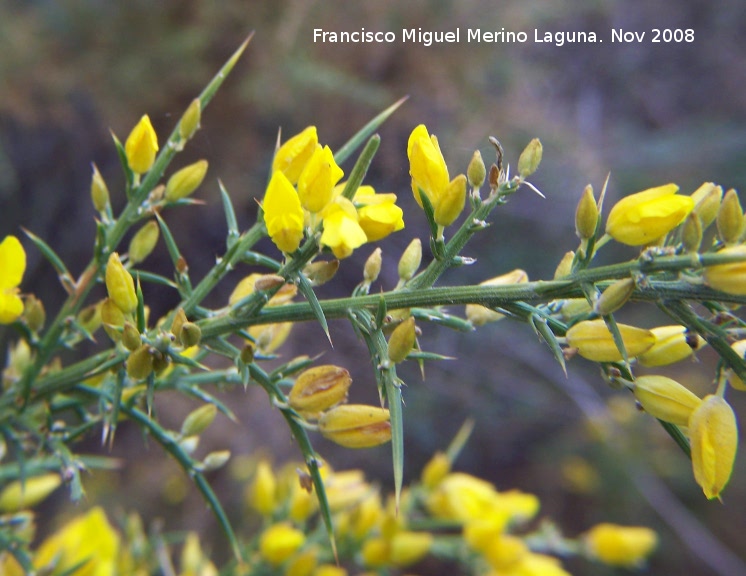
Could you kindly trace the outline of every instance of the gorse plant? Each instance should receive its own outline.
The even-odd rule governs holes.
[[[707,183],[688,196],[671,183],[622,198],[603,219],[605,189],[597,197],[589,185],[580,197],[575,221],[580,246],[562,257],[553,280],[531,281],[523,270],[512,270],[478,285],[436,286],[444,271],[474,262],[461,253],[473,235],[489,235],[490,214],[522,188],[537,191],[527,180],[541,164],[542,143],[533,139],[519,156],[516,175],[510,175],[500,143],[493,138],[497,159],[488,169],[477,151],[463,174],[452,177],[436,137],[423,124],[413,128],[407,147],[412,191],[417,202],[428,225],[431,260],[423,267],[423,242],[415,237],[398,260],[398,285],[370,293],[384,263],[380,247],[369,250],[362,279],[348,298],[318,299],[315,288],[331,280],[346,258],[393,233],[404,233],[404,215],[395,195],[377,192],[363,181],[381,141],[374,131],[402,104],[401,100],[377,116],[336,152],[321,144],[314,126],[278,144],[256,224],[240,231],[228,191],[219,186],[227,225],[225,251],[204,278],[194,279],[167,223],[171,209],[196,203],[189,198],[205,178],[209,163],[203,159],[163,177],[172,161],[199,128],[202,113],[247,45],[243,44],[190,106],[166,141],[161,142],[146,114],[123,143],[113,138],[124,172],[126,204],[119,214],[113,214],[107,184],[94,166],[90,195],[98,218],[92,259],[78,279],[72,276],[60,255],[30,231],[25,234],[56,271],[68,298],[48,323],[43,304],[23,287],[26,250],[15,235],[0,242],[0,321],[18,332],[2,377],[1,416],[0,568],[6,573],[88,574],[217,573],[195,534],[186,535],[176,567],[171,565],[164,540],[152,542],[134,514],[116,531],[101,508],[93,507],[35,546],[33,507],[64,483],[75,501],[83,495],[81,471],[113,466],[108,458],[75,453],[76,441],[97,430],[110,445],[123,421],[140,427],[179,463],[211,508],[235,554],[223,573],[310,575],[346,574],[346,568],[390,575],[430,555],[460,562],[468,573],[491,575],[567,575],[556,556],[580,555],[615,566],[640,567],[656,545],[656,534],[647,528],[600,524],[577,538],[565,538],[552,523],[531,524],[540,506],[537,497],[516,490],[501,492],[484,480],[452,469],[469,432],[466,424],[447,451],[434,455],[419,479],[404,489],[403,393],[396,366],[405,361],[436,362],[445,356],[420,348],[419,333],[439,327],[465,332],[506,317],[526,323],[547,346],[563,371],[576,354],[598,364],[608,384],[621,388],[664,427],[691,460],[694,478],[708,498],[718,498],[728,482],[736,454],[737,424],[725,393],[746,388],[744,324],[735,306],[746,302],[746,256],[744,216],[736,193]],[[288,424],[302,461],[277,470],[264,460],[242,461],[235,478],[247,486],[247,503],[263,521],[259,535],[238,534],[206,477],[231,459],[225,450],[194,458],[195,443],[219,412],[235,419],[231,409],[209,390],[216,384],[259,385]],[[346,368],[300,356],[278,365],[275,353],[298,322],[315,320],[329,337],[328,320],[348,321],[367,348],[381,400],[376,406],[346,404],[352,380]],[[388,499],[357,470],[335,471],[311,446],[317,433],[349,449],[392,443],[394,487]],[[661,367],[687,358],[707,344],[720,355],[711,393],[703,399],[666,375],[634,376],[636,366]],[[164,429],[152,409],[156,395],[174,390],[202,401],[177,430]],[[617,323],[615,315],[629,301],[643,301],[666,312],[671,324],[649,329]],[[160,319],[152,319],[141,287],[150,282],[176,291],[179,304]],[[256,269],[237,284],[224,308],[208,309],[204,300],[230,271],[243,267]],[[612,240],[641,250],[629,261],[594,267],[594,256]],[[101,329],[108,345],[87,357],[63,365],[59,353],[92,338]],[[150,271],[143,264],[161,240],[171,256],[173,271]],[[95,285],[104,283],[108,297],[96,303],[88,297]],[[256,252],[256,243],[268,236],[277,250]],[[213,355],[230,359],[230,369],[211,368]],[[361,150],[349,173],[339,167]],[[121,241],[136,229],[125,252]],[[465,305],[463,317],[452,310]]]

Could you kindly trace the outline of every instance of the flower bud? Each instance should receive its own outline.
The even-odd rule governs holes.
[[[153,350],[148,344],[144,344],[130,354],[126,362],[126,369],[128,376],[134,380],[140,380],[145,378],[153,372]]]
[[[737,192],[731,188],[725,195],[719,208],[717,216],[717,228],[720,239],[727,245],[731,245],[738,242],[744,227],[744,216]]]
[[[484,183],[486,176],[486,168],[483,160],[480,151],[476,149],[471,159],[467,168],[467,176],[469,184],[474,188],[480,188]]]
[[[179,133],[182,140],[188,140],[192,138],[196,131],[200,128],[201,114],[201,104],[199,98],[195,98],[190,104],[180,120],[179,129]]]
[[[288,523],[283,522],[272,525],[263,532],[259,540],[259,549],[261,557],[272,566],[278,566],[291,557],[297,550],[301,548],[305,541],[305,536],[303,532],[293,527]]]
[[[685,326],[678,325],[654,327],[651,331],[655,337],[655,343],[648,351],[638,356],[637,360],[641,365],[651,367],[668,365],[682,360],[688,357],[707,343],[699,334],[688,332]]]
[[[93,172],[90,190],[92,202],[96,210],[100,212],[104,211],[108,205],[110,200],[109,190],[104,180],[95,164],[93,164]]]
[[[170,177],[166,185],[165,196],[166,201],[173,202],[191,195],[199,186],[202,182],[206,174],[208,167],[208,162],[205,160],[200,160],[179,170]]]
[[[664,236],[681,223],[694,208],[694,202],[691,197],[677,195],[678,186],[674,184],[668,184],[636,193],[621,199],[612,209],[609,214],[606,227],[606,233],[619,242],[627,245],[638,246],[649,244]]]
[[[721,397],[714,395],[707,395],[691,416],[688,423],[691,445],[691,456],[695,479],[708,499],[718,498],[720,493],[729,481],[737,451],[738,433],[736,418],[731,406]]]
[[[575,255],[575,251],[568,251],[562,258],[555,270],[553,278],[556,280],[569,276],[572,272],[572,265],[574,261]]]
[[[109,297],[123,313],[130,314],[135,311],[138,302],[135,290],[134,281],[130,273],[126,270],[122,264],[118,254],[114,252],[109,257],[105,273],[105,281]]]
[[[366,261],[364,268],[364,282],[369,285],[376,281],[380,273],[382,265],[382,251],[380,247],[377,247],[371,254]]]
[[[421,481],[424,487],[431,489],[438,485],[447,475],[451,469],[451,464],[450,460],[446,454],[442,452],[436,452],[425,466],[422,472]]]
[[[313,547],[302,551],[291,560],[284,572],[284,576],[318,576],[314,571],[317,567],[319,551]]]
[[[576,210],[575,219],[576,234],[582,240],[587,240],[591,238],[595,235],[599,216],[599,210],[594,195],[592,186],[589,183],[585,188]]]
[[[405,250],[400,259],[398,265],[398,273],[401,280],[406,281],[410,280],[420,267],[422,256],[422,246],[419,238],[414,238]]]
[[[406,567],[419,561],[428,553],[432,544],[433,538],[432,534],[423,532],[403,531],[398,531],[391,539],[389,543],[390,548],[389,559],[394,566],[401,567]]]
[[[130,263],[134,266],[147,258],[156,246],[160,233],[160,229],[157,223],[153,219],[139,229],[130,242],[128,251]]]
[[[184,324],[188,322],[186,315],[183,308],[179,308],[174,315],[174,319],[171,326],[171,332],[177,340],[180,338],[182,329]]]
[[[57,474],[45,474],[38,476],[25,478],[23,482],[17,480],[6,485],[0,493],[0,511],[7,513],[17,512],[23,509],[31,508],[45,499],[61,484],[61,477]]]
[[[566,340],[569,346],[577,349],[579,354],[585,358],[597,362],[611,362],[620,361],[624,358],[618,349],[611,333],[603,320],[584,320],[576,324],[567,331]],[[622,324],[616,324],[622,338],[628,357],[635,357],[647,351],[655,343],[655,337],[651,331]]]
[[[277,485],[275,476],[267,460],[263,460],[258,463],[254,479],[249,488],[248,495],[249,504],[262,515],[267,516],[271,515],[276,504],[276,499]]]
[[[35,333],[40,331],[44,326],[46,319],[46,313],[42,301],[37,298],[32,294],[30,294],[24,298],[24,308],[23,317],[29,329]]]
[[[230,458],[231,452],[227,450],[220,451],[211,452],[205,457],[201,463],[201,471],[207,472],[216,470],[224,466]]]
[[[415,319],[410,316],[397,326],[391,334],[388,344],[388,352],[390,361],[395,364],[399,363],[405,360],[414,347],[416,340],[416,332]]]
[[[468,304],[465,308],[465,314],[467,319],[475,326],[479,326],[502,319],[504,315],[484,306],[475,304]],[[523,269],[516,269],[515,270],[487,280],[480,283],[479,286],[504,286],[529,282],[528,275]]]
[[[690,253],[695,253],[699,250],[702,240],[703,233],[702,228],[702,224],[699,216],[694,211],[687,216],[682,226],[681,239],[685,250]]]
[[[196,324],[191,322],[187,322],[183,324],[180,334],[179,339],[184,348],[189,348],[198,345],[201,340],[201,328]]]
[[[723,191],[721,187],[711,183],[703,183],[691,196],[695,203],[694,211],[699,217],[701,221],[703,230],[709,227],[717,217],[723,196]]]
[[[584,536],[584,542],[589,554],[604,563],[612,566],[635,567],[640,566],[655,548],[657,544],[657,535],[653,530],[643,527],[628,527],[605,523],[594,527]]]
[[[123,328],[121,340],[124,345],[128,350],[133,351],[140,347],[142,344],[142,339],[140,334],[136,327],[132,323],[125,321]]]
[[[746,294],[746,246],[741,245],[726,248],[718,252],[718,254],[726,255],[739,256],[744,257],[743,261],[715,265],[706,267],[703,274],[706,284],[715,289],[729,294],[742,296]]]
[[[303,271],[310,281],[313,286],[320,286],[331,280],[336,274],[340,265],[339,260],[335,259],[333,260],[313,262],[305,266]]]
[[[542,159],[543,149],[541,142],[538,138],[533,138],[520,155],[518,162],[518,174],[525,179],[536,171]]]
[[[740,377],[731,370],[730,369],[728,379],[730,386],[738,390],[746,391],[746,385]],[[731,344],[731,348],[737,353],[742,360],[746,357],[746,340],[740,340]]]
[[[209,427],[215,419],[217,412],[217,407],[213,404],[206,404],[189,413],[182,423],[180,434],[184,437],[197,436]]]
[[[618,310],[628,301],[635,289],[635,281],[631,278],[624,278],[613,283],[605,289],[597,301],[594,308],[595,312],[601,316],[609,315]]]
[[[156,134],[148,115],[144,115],[129,135],[125,143],[125,153],[130,169],[137,174],[141,174],[146,172],[150,169],[154,162],[156,154],[159,148]]]
[[[701,399],[676,381],[664,376],[650,375],[636,378],[633,390],[635,397],[645,411],[655,418],[681,426],[687,426],[691,413],[702,403]]]
[[[324,365],[305,370],[297,378],[288,395],[288,405],[307,417],[313,417],[326,410],[346,400],[348,391],[352,381],[348,371],[343,368],[332,365]]]
[[[463,210],[466,198],[467,179],[463,174],[459,174],[449,183],[434,209],[434,219],[437,224],[441,226],[449,226],[456,220]]]
[[[93,334],[102,324],[101,311],[103,301],[84,307],[77,315],[76,320],[79,326],[84,330],[90,334]]]
[[[340,405],[324,413],[319,420],[319,430],[324,437],[342,446],[350,448],[364,448],[376,446],[391,440],[391,428],[389,410],[377,407],[364,405]]]
[[[568,321],[573,320],[579,317],[588,315],[592,312],[592,307],[586,298],[572,298],[563,301],[560,311],[563,320]]]
[[[120,341],[122,336],[122,329],[125,323],[125,315],[121,310],[114,302],[111,298],[107,298],[102,303],[100,307],[100,321],[103,325],[106,332],[113,341]]]

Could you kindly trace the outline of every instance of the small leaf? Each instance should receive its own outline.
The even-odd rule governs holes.
[[[333,346],[326,319],[323,310],[309,281],[305,275],[299,272],[298,277],[298,288],[308,301],[314,316],[321,326],[330,344]]]
[[[350,174],[343,191],[342,196],[350,200],[352,200],[362,182],[373,159],[380,145],[380,137],[376,134],[370,138],[355,164]]]
[[[127,198],[130,199],[132,195],[132,187],[134,183],[134,179],[135,175],[129,166],[129,162],[128,162],[125,149],[123,145],[112,130],[111,134],[123,172],[124,172],[126,183],[126,190]]]
[[[28,238],[32,241],[42,254],[50,263],[58,274],[66,289],[69,287],[64,285],[66,282],[72,284],[73,282],[72,277],[63,262],[50,246],[44,241],[44,240],[27,230],[23,229]]]
[[[240,236],[236,217],[232,202],[229,195],[222,182],[219,180],[218,182],[226,220],[228,229],[228,235],[226,241],[227,248],[230,249]]]
[[[549,347],[556,361],[557,360],[567,377],[567,372],[564,354],[555,334],[553,332],[545,319],[535,314],[530,316],[530,321],[535,331],[545,342]]]

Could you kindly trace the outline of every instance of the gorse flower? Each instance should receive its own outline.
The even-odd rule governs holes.
[[[718,254],[743,258],[743,261],[732,262],[706,267],[703,275],[706,283],[711,287],[726,293],[741,296],[746,295],[746,246],[741,245],[726,248],[718,252]]]
[[[147,172],[153,165],[159,147],[156,133],[152,125],[148,115],[144,115],[129,135],[125,143],[125,153],[129,167],[134,173],[141,174]]]
[[[309,126],[305,130],[286,141],[277,151],[274,158],[272,168],[273,172],[279,171],[283,172],[293,186],[297,183],[304,168],[314,153],[317,148],[318,143],[317,130],[315,126]]]
[[[674,184],[668,184],[653,188],[622,198],[612,209],[609,214],[606,227],[606,233],[619,242],[628,245],[637,246],[651,243],[659,239],[679,225],[694,208],[694,200],[689,196],[681,196],[676,194],[678,186]]]
[[[277,170],[272,176],[268,185],[262,205],[264,213],[264,219],[268,234],[276,246],[284,253],[291,253],[298,249],[303,236],[304,226],[304,215],[298,195],[293,186],[283,172]]]
[[[24,307],[22,299],[18,295],[18,287],[21,283],[26,266],[26,254],[20,242],[15,236],[9,235],[0,244],[0,324],[8,324],[16,320],[23,312]]]
[[[465,175],[459,175],[451,181],[449,177],[448,169],[440,149],[437,137],[429,134],[426,127],[421,124],[414,129],[409,137],[407,151],[410,164],[410,174],[412,178],[412,189],[416,201],[422,207],[421,191],[426,195],[434,211],[434,218],[436,223],[441,226],[448,226],[458,217],[464,207],[467,181]]]
[[[352,202],[357,206],[358,222],[365,233],[368,242],[374,242],[404,228],[403,211],[396,203],[397,198],[395,194],[389,193],[377,193],[372,186],[363,185],[358,188]],[[334,191],[341,194],[342,189],[339,185]]]
[[[301,204],[305,209],[312,213],[318,213],[326,207],[332,199],[334,187],[344,175],[343,171],[337,166],[332,153],[328,146],[321,147],[317,146],[300,175],[297,188]]]
[[[720,493],[729,481],[736,455],[738,442],[738,430],[735,415],[731,407],[722,397],[709,394],[693,412],[689,420],[689,432],[691,444],[691,458],[695,479],[708,499],[718,498]]]
[[[614,340],[613,336],[603,320],[599,319],[578,322],[567,331],[566,338],[568,345],[577,349],[578,354],[587,359],[598,362],[610,362],[621,361],[623,357]],[[628,357],[634,357],[645,352],[652,347],[655,342],[655,337],[652,331],[622,324],[617,324]]]
[[[138,302],[133,279],[130,273],[126,270],[121,261],[118,254],[114,252],[109,257],[106,268],[105,277],[106,285],[109,297],[114,304],[125,314],[130,314],[135,311]]]
[[[323,213],[323,232],[319,243],[330,248],[335,256],[341,259],[350,256],[354,250],[367,242],[367,236],[358,221],[358,214],[353,203],[349,200],[340,196],[327,206]]]
[[[640,566],[647,558],[657,545],[657,534],[650,528],[622,526],[606,523],[594,526],[585,536],[585,544],[591,556],[606,564],[614,566],[633,567]]]

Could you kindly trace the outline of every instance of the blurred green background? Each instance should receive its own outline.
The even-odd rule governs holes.
[[[599,190],[610,171],[609,199],[674,180],[687,194],[705,180],[743,189],[746,182],[746,13],[740,0],[624,2],[611,0],[447,1],[200,1],[0,0],[0,232],[18,234],[20,225],[45,238],[77,273],[88,259],[95,229],[88,191],[94,161],[111,187],[115,207],[122,204],[121,176],[108,130],[123,138],[143,113],[148,113],[162,139],[224,60],[252,30],[256,33],[242,61],[203,117],[203,129],[177,161],[179,167],[203,156],[211,162],[207,180],[197,195],[208,205],[166,214],[195,279],[211,267],[224,245],[225,231],[216,178],[231,192],[243,227],[254,221],[278,128],[287,136],[315,123],[321,140],[334,149],[381,109],[406,94],[410,100],[380,129],[383,142],[367,180],[379,190],[398,193],[408,228],[384,242],[383,288],[394,287],[398,255],[414,236],[425,236],[425,222],[410,194],[405,142],[412,128],[423,121],[437,135],[452,173],[462,172],[476,147],[488,161],[494,157],[486,137],[498,136],[512,165],[529,139],[538,135],[544,144],[544,162],[532,181],[548,196],[544,200],[525,189],[494,215],[494,225],[467,249],[480,262],[444,276],[443,283],[477,282],[521,266],[532,279],[549,278],[563,253],[576,247],[573,224],[574,207],[587,182]],[[466,418],[473,417],[477,427],[456,467],[486,477],[503,490],[515,486],[542,497],[542,516],[554,518],[568,534],[577,534],[599,521],[650,525],[661,533],[661,546],[651,563],[650,574],[746,574],[743,548],[746,458],[740,457],[723,504],[706,501],[692,479],[687,460],[651,419],[634,411],[630,397],[607,389],[592,366],[580,359],[572,361],[567,379],[529,329],[504,321],[467,336],[425,326],[423,347],[460,359],[428,367],[425,382],[414,367],[404,367],[407,478],[414,478],[433,451],[444,448]],[[212,518],[190,486],[182,502],[174,464],[135,431],[122,429],[114,453],[129,461],[122,473],[89,477],[89,498],[113,508],[141,510],[147,522],[163,517],[165,530],[199,529],[218,555],[225,553]],[[313,43],[313,28],[339,31],[466,28],[564,31],[593,30],[606,39],[611,27],[648,32],[653,28],[693,28],[694,43],[650,44],[475,44],[442,45]],[[299,456],[282,421],[259,391],[225,393],[242,422],[223,422],[210,431],[201,450],[229,448],[236,455],[262,450],[279,463]],[[324,353],[324,360],[348,366],[356,381],[352,399],[374,401],[374,381],[363,349],[345,324],[331,326],[336,348],[330,352],[317,326],[298,327],[282,356]],[[392,486],[388,448],[361,452],[341,451],[319,440],[318,447],[336,468],[362,466],[386,487]],[[53,273],[33,250],[24,284],[54,311],[64,295]],[[698,361],[668,372],[703,394],[710,389],[715,355],[705,349]],[[343,263],[339,279],[319,292],[323,295],[347,294],[359,280],[367,248]],[[175,397],[158,411],[163,422],[176,428],[194,404]],[[212,476],[230,509],[240,510],[241,493],[225,472]],[[667,320],[633,305],[622,319],[650,327]],[[175,303],[174,294],[152,291],[145,296],[156,314]],[[582,562],[570,562],[572,574],[610,574],[614,571]],[[144,266],[162,272],[171,266],[162,245]],[[234,285],[226,281],[208,304],[222,306]],[[62,498],[46,506],[49,514],[71,511]],[[633,258],[631,249],[617,249],[604,257]],[[746,413],[744,398],[733,398],[737,412]],[[437,574],[435,566],[423,566],[420,573]]]

